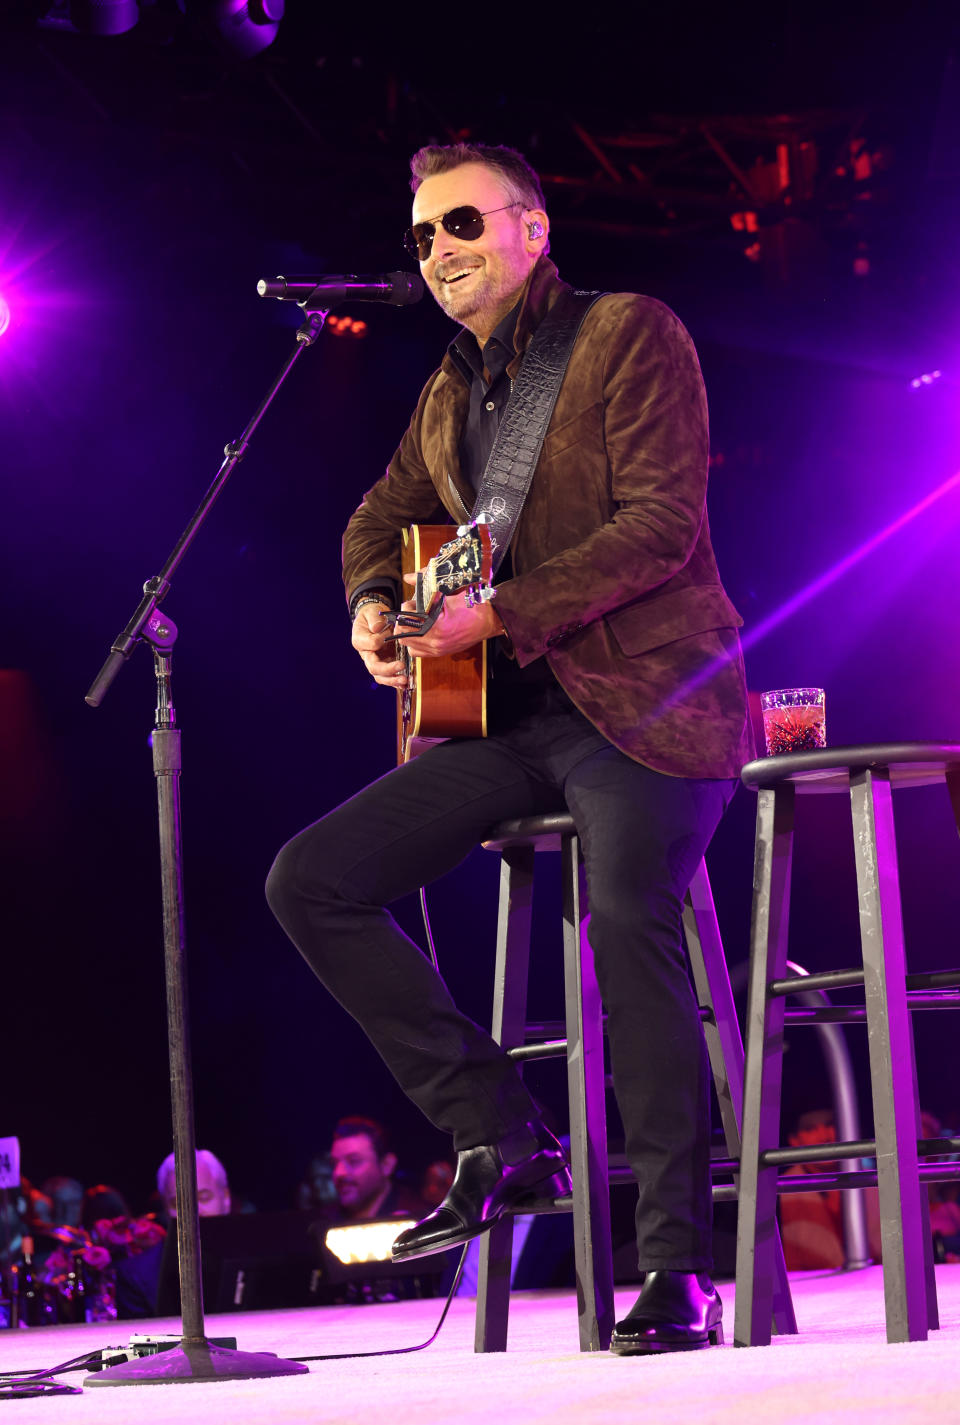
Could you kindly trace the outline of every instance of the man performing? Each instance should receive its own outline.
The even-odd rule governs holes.
[[[706,403],[695,350],[679,320],[656,300],[622,293],[601,296],[584,318],[493,602],[468,607],[465,595],[448,596],[435,627],[407,642],[412,655],[431,659],[489,640],[488,737],[445,741],[394,770],[286,844],[266,887],[274,913],[319,978],[364,1029],[401,1086],[436,1126],[452,1134],[459,1165],[445,1202],[393,1245],[398,1260],[441,1251],[478,1235],[527,1199],[569,1190],[565,1159],[514,1067],[486,1033],[458,1012],[432,966],[384,907],[451,869],[502,819],[569,809],[581,838],[590,900],[589,936],[606,1010],[614,1083],[639,1194],[636,1222],[643,1290],[612,1338],[612,1351],[635,1354],[704,1347],[719,1337],[721,1303],[712,1282],[708,1064],[681,938],[682,899],[753,749],[735,612],[719,581],[705,511],[708,447]],[[401,532],[412,523],[466,520],[523,356],[540,322],[568,289],[547,256],[549,223],[538,178],[520,154],[505,147],[425,147],[412,158],[413,221],[406,240],[437,303],[463,327],[426,386],[396,455],[349,522],[344,539],[344,578],[353,622],[352,643],[378,684],[401,689],[406,680],[384,612],[399,607]]]

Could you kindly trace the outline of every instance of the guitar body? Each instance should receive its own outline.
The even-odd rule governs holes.
[[[408,761],[429,746],[452,737],[481,737],[486,735],[486,690],[487,656],[486,643],[482,641],[471,648],[453,655],[423,659],[407,655],[409,686],[398,694],[398,762]],[[450,525],[414,525],[403,534],[402,569],[404,574],[421,571],[455,533]]]

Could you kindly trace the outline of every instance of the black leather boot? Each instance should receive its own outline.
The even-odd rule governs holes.
[[[721,1299],[708,1275],[668,1270],[648,1271],[640,1295],[626,1318],[616,1324],[610,1343],[611,1352],[618,1355],[649,1354],[698,1349],[723,1343]]]
[[[518,1210],[539,1199],[559,1197],[572,1192],[569,1170],[562,1146],[542,1124],[534,1123],[496,1144],[469,1149],[459,1153],[455,1178],[444,1201],[418,1225],[400,1234],[391,1247],[394,1262],[448,1250],[488,1230],[509,1210]]]

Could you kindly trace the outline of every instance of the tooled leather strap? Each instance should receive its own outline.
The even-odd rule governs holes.
[[[573,348],[586,314],[604,292],[573,291],[562,295],[538,326],[525,353],[482,477],[472,516],[485,515],[493,548],[492,571],[496,572],[508,548],[525,502]]]

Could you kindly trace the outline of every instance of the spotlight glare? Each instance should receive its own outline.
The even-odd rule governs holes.
[[[960,488],[960,469],[951,476],[809,583],[748,631],[741,639],[742,651],[746,653],[807,604],[817,597],[942,498]],[[687,696],[710,681],[729,664],[731,655],[725,651],[702,668],[647,716],[646,727]]]
[[[4,298],[0,295],[0,337],[4,334],[10,326],[11,314],[9,306]]]
[[[204,25],[220,48],[241,59],[249,59],[269,47],[276,38],[285,8],[284,0],[215,0],[202,6],[194,0],[186,0],[187,13],[202,19]]]
[[[415,1225],[413,1220],[392,1219],[328,1228],[325,1237],[325,1246],[344,1265],[368,1262],[391,1262],[391,1245],[401,1232]]]
[[[79,33],[100,36],[107,36],[125,33],[135,27],[139,18],[139,11],[136,0],[70,0],[70,20]]]
[[[941,379],[942,373],[939,369],[928,373],[924,373],[912,379],[909,384],[910,388],[914,390],[919,390],[931,386]]]

